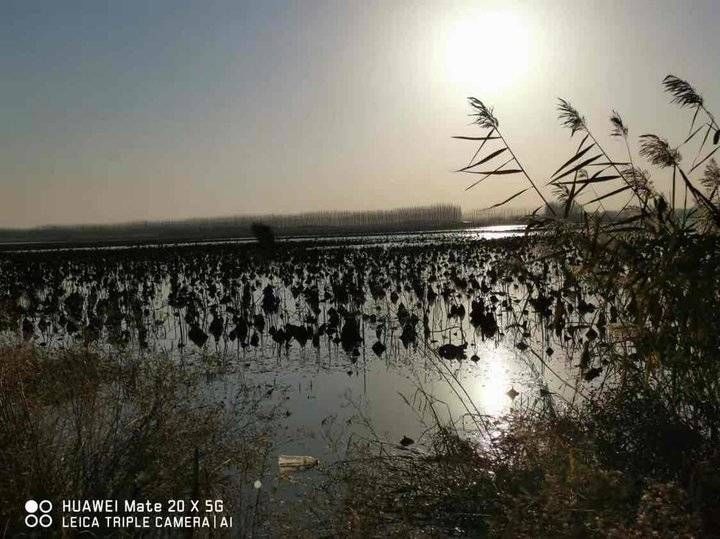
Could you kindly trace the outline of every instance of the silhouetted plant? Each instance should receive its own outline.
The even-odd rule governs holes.
[[[274,247],[275,243],[275,236],[271,227],[262,223],[256,222],[251,225],[251,230],[261,248],[270,249]]]
[[[610,117],[612,136],[625,141],[626,159],[613,159],[594,137],[585,118],[565,99],[558,102],[560,124],[582,138],[574,154],[555,171],[546,186],[554,189],[557,203],[546,203],[546,212],[535,212],[531,227],[540,232],[536,243],[545,245],[542,233],[552,234],[544,260],[551,260],[560,267],[559,280],[552,286],[559,302],[548,314],[547,329],[563,333],[565,326],[556,325],[567,314],[560,300],[570,282],[593,290],[595,316],[583,345],[570,353],[578,361],[583,378],[592,387],[600,375],[604,382],[584,397],[585,404],[579,409],[582,421],[587,421],[601,461],[639,480],[658,478],[691,489],[700,462],[716,461],[715,445],[720,437],[720,365],[716,359],[720,344],[720,322],[715,314],[720,310],[720,279],[716,270],[720,262],[720,201],[718,197],[720,170],[713,158],[720,140],[720,128],[699,93],[688,83],[670,74],[663,82],[674,103],[694,109],[688,137],[676,147],[657,134],[642,134],[638,154],[659,169],[668,169],[672,174],[670,205],[653,184],[649,173],[635,165],[628,139],[629,127],[615,110]],[[711,529],[718,498],[717,490],[691,502],[704,515],[706,529]],[[520,334],[531,320],[527,310],[518,312],[510,330]],[[695,158],[685,167],[680,149],[690,154],[689,146],[703,130],[706,135],[695,149]],[[617,338],[598,345],[597,337],[608,330],[608,319],[613,319]],[[477,124],[493,133],[500,122],[494,117]],[[580,226],[570,223],[567,217],[575,211],[583,217]],[[621,210],[609,212],[603,204],[613,201]],[[545,352],[531,349],[527,350],[542,362]],[[681,208],[677,200],[681,187],[685,191]],[[480,163],[496,157],[490,149]],[[477,111],[477,99],[470,102]],[[482,111],[493,112],[483,104]]]

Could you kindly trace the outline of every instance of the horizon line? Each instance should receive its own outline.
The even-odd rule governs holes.
[[[195,216],[170,219],[139,219],[123,221],[105,222],[69,223],[65,224],[53,223],[42,224],[31,226],[0,226],[0,231],[11,231],[15,232],[78,228],[96,228],[149,225],[202,222],[255,219],[259,220],[279,217],[284,218],[333,214],[343,214],[350,215],[391,213],[406,210],[426,210],[442,208],[459,209],[461,216],[471,212],[484,212],[490,215],[497,213],[514,213],[519,215],[526,212],[533,213],[531,208],[475,208],[464,210],[460,204],[450,203],[437,203],[412,206],[398,206],[382,209],[357,210],[341,209],[314,210],[283,213],[279,212],[257,213],[243,213],[212,216]]]

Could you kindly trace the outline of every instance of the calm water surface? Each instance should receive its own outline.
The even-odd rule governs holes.
[[[293,344],[288,346],[273,341],[265,330],[257,347],[209,339],[202,354],[187,341],[187,329],[168,303],[169,281],[159,280],[160,295],[147,303],[154,319],[155,336],[150,347],[192,361],[214,352],[224,366],[206,380],[207,393],[230,399],[242,384],[277,388],[270,399],[285,410],[275,431],[275,454],[311,455],[326,463],[342,458],[348,441],[371,437],[397,444],[404,435],[422,443],[424,433],[433,422],[425,395],[433,395],[435,411],[441,418],[455,421],[461,431],[467,426],[467,436],[475,436],[475,426],[469,414],[498,417],[516,406],[528,405],[539,399],[541,388],[561,393],[565,390],[559,379],[527,358],[503,338],[483,339],[469,322],[470,295],[439,297],[431,310],[431,337],[425,342],[420,328],[416,339],[404,344],[398,337],[403,325],[390,321],[401,304],[418,313],[412,291],[403,290],[395,301],[367,301],[361,311],[378,314],[378,322],[364,318],[360,343],[350,351],[324,336],[318,346]],[[384,249],[409,248],[441,250],[446,243],[461,246],[480,240],[521,236],[524,228],[515,226],[496,226],[458,230],[325,238],[281,240],[290,244],[304,240],[308,252],[318,248],[320,253],[339,248],[374,249],[381,257]],[[298,321],[296,314],[306,307],[272,271],[266,276],[255,276],[263,283],[255,289],[253,301],[260,304],[264,287],[271,282],[283,303],[283,312],[267,319],[268,327]],[[442,359],[436,354],[440,344],[467,342],[466,359]],[[79,276],[84,270],[81,264],[68,271],[62,282],[66,295],[87,286]],[[188,269],[187,283],[212,279],[221,270],[217,267]],[[372,348],[380,320],[387,320],[382,339],[387,349],[378,355]],[[131,250],[132,247],[111,247],[53,250],[59,253],[96,251],[101,259],[103,251]],[[452,320],[446,317],[449,307],[460,302],[467,307],[468,315]],[[294,492],[292,485],[274,476],[263,479],[276,487],[281,498],[283,489]],[[247,239],[208,241],[198,245],[231,246],[246,243]],[[120,257],[116,271],[142,278],[142,270],[128,270]],[[439,255],[444,261],[438,268],[452,267],[452,252]],[[31,256],[43,256],[42,251],[26,248],[17,251]],[[62,345],[72,338],[59,333],[55,345]],[[202,314],[205,332],[213,316]],[[556,371],[565,374],[563,363],[556,357]],[[473,276],[476,268],[467,267],[462,275]],[[313,255],[306,254],[305,263],[312,265]],[[176,347],[185,338],[185,348]],[[34,338],[42,340],[37,329]],[[518,392],[514,399],[508,393]]]

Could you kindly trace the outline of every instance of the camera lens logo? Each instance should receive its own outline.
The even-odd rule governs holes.
[[[25,510],[28,513],[25,518],[25,523],[27,527],[33,528],[39,525],[40,527],[47,528],[51,526],[53,521],[51,515],[49,514],[52,509],[52,503],[48,500],[42,500],[38,502],[34,500],[28,500],[25,504]]]

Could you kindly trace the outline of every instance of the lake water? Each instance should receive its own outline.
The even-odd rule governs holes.
[[[564,393],[567,370],[561,354],[539,361],[519,351],[515,336],[501,334],[513,307],[528,298],[526,279],[505,264],[510,254],[527,251],[527,245],[506,242],[523,235],[522,227],[502,226],[460,230],[283,240],[273,254],[259,252],[243,240],[212,241],[188,245],[38,250],[30,248],[0,254],[0,293],[20,306],[17,331],[40,346],[61,347],[80,343],[99,348],[119,346],[142,354],[165,353],[187,363],[201,363],[214,356],[216,364],[205,383],[208,394],[229,399],[244,384],[275,388],[270,401],[286,409],[275,429],[275,454],[310,455],[326,463],[343,457],[347,442],[370,436],[396,445],[405,435],[420,444],[433,419],[427,397],[432,395],[435,413],[444,420],[453,420],[469,436],[477,436],[477,417],[498,417],[516,406],[532,405],[542,399],[542,392]],[[297,489],[274,475],[262,479],[291,494]],[[550,342],[541,329],[528,328],[526,341]]]

